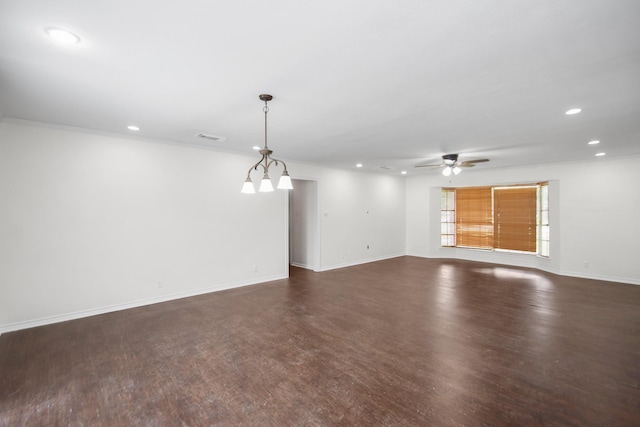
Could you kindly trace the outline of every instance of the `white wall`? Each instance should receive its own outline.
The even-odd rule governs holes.
[[[217,290],[287,277],[288,271],[288,197],[286,192],[249,195],[239,193],[247,168],[256,158],[169,143],[5,120],[0,125],[0,332],[13,330]],[[287,162],[292,177],[318,181],[318,212],[321,247],[319,269],[326,270],[405,254],[404,178],[332,169]]]
[[[388,258],[404,255],[406,246],[405,233],[405,181],[403,177],[366,173],[368,172],[329,169],[307,164],[287,162],[291,173],[296,178],[315,180],[318,184],[318,211],[321,253],[319,270],[323,271]]]
[[[451,178],[434,175],[407,178],[407,254],[428,257],[449,257],[535,267],[560,274],[640,284],[640,222],[637,217],[640,207],[640,158],[610,160],[599,158],[590,162],[570,163],[480,171],[465,170],[458,176]],[[440,188],[444,186],[475,186],[546,181],[550,181],[550,208],[551,254],[549,259],[525,255],[440,247],[439,236],[439,201]]]
[[[209,150],[85,132],[33,126],[2,121],[0,127],[0,331],[15,329],[198,293],[286,277],[288,273],[287,242],[288,214],[286,193],[246,195],[240,193],[243,172],[253,159]]]

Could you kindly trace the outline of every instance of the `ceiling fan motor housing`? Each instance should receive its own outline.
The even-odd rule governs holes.
[[[443,160],[446,165],[452,165],[456,163],[458,158],[458,155],[456,154],[446,154],[448,155],[443,155]]]

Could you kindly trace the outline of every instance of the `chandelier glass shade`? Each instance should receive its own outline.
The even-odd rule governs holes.
[[[262,168],[263,175],[258,192],[270,192],[274,191],[273,185],[269,176],[269,167],[282,165],[284,169],[280,178],[277,188],[282,189],[289,190],[293,189],[292,183],[285,163],[270,156],[274,152],[268,147],[267,140],[267,114],[269,110],[267,103],[272,100],[273,96],[266,94],[261,94],[258,98],[266,103],[263,109],[265,116],[265,134],[264,147],[259,152],[263,157],[249,169],[243,186],[241,192],[249,194],[255,193],[255,188],[251,178],[251,171]]]

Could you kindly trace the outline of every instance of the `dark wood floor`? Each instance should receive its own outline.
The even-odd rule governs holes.
[[[481,425],[640,426],[640,286],[555,276],[541,271],[470,262],[403,257],[319,274],[293,268],[289,279],[0,335],[0,425],[145,426],[249,425],[253,426],[374,425],[477,426]]]

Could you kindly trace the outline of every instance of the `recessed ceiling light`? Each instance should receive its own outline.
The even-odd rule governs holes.
[[[132,131],[138,131],[141,129],[137,126],[133,125],[131,125],[127,126],[128,129]]]
[[[589,140],[588,145],[595,145],[600,143],[600,141],[598,140],[593,140],[591,141],[590,142]]]
[[[407,173],[407,171],[401,171],[402,176],[403,175],[406,175]]]
[[[45,32],[56,41],[63,44],[74,44],[80,42],[80,38],[73,33],[67,30],[59,28],[53,27],[46,27]]]
[[[566,115],[574,115],[580,113],[582,110],[579,108],[572,108],[574,109],[570,109],[565,112]]]
[[[257,146],[253,146],[252,149],[257,151],[261,149],[261,147]]]
[[[357,169],[358,168],[360,168],[364,165],[360,163],[356,164]]]
[[[601,152],[594,155],[598,157],[602,156],[605,156],[606,154],[605,152]]]

